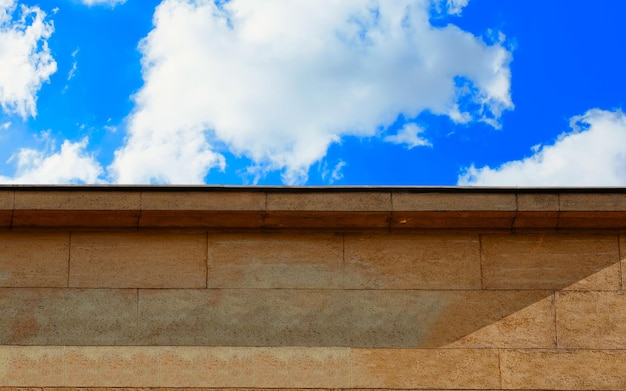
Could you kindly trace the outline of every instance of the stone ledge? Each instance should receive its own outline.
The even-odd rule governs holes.
[[[626,188],[549,188],[545,189],[412,187],[312,187],[308,188],[280,187],[77,186],[0,186],[0,229],[73,227],[80,228],[222,228],[245,229],[376,229],[390,230],[443,228],[522,229],[626,229]]]

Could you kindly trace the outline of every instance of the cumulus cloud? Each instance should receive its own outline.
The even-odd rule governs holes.
[[[347,135],[366,137],[377,136],[401,115],[412,119],[424,111],[449,117],[454,121],[483,120],[496,125],[502,111],[513,108],[510,96],[510,52],[500,43],[491,45],[451,24],[445,27],[434,27],[429,23],[434,7],[458,15],[467,0],[319,0],[313,1],[257,0],[164,0],[155,10],[153,31],[140,43],[144,84],[134,97],[135,111],[129,116],[126,142],[116,153],[110,171],[113,180],[122,183],[201,183],[211,168],[224,169],[226,163],[222,153],[226,150],[254,161],[249,172],[281,170],[283,181],[288,184],[305,183],[310,166],[324,157],[330,144]],[[409,127],[406,135],[391,136],[389,142],[420,142],[415,131],[411,136]],[[474,112],[464,112],[460,107],[475,107]],[[460,105],[468,100],[475,105]]]
[[[0,183],[39,184],[98,183],[102,182],[101,177],[103,169],[93,156],[86,152],[88,141],[87,137],[75,143],[65,139],[59,151],[55,148],[53,140],[44,134],[48,145],[42,150],[24,148],[20,150],[9,159],[9,163],[14,162],[16,166],[16,174],[12,177],[0,176]]]
[[[88,5],[86,6],[102,5],[106,6],[113,7],[119,4],[122,4],[126,2],[126,0],[81,0],[83,4]]]
[[[38,7],[32,6],[18,5],[15,0],[0,0],[0,105],[5,113],[12,114],[18,114],[24,118],[36,115],[36,106],[37,94],[43,83],[49,81],[50,75],[56,72],[57,66],[46,43],[54,30],[53,24],[45,19],[46,14]]]
[[[519,160],[507,162],[496,168],[470,166],[459,178],[458,185],[497,186],[626,186],[626,115],[620,111],[605,111],[594,108],[583,115],[572,118],[570,123],[572,130],[559,136],[552,145],[539,145],[532,148],[533,152],[532,156]]]
[[[433,146],[427,139],[420,137],[420,133],[423,133],[425,129],[413,123],[406,123],[403,127],[396,135],[385,136],[384,141],[385,141],[397,144],[404,144],[408,149],[412,149],[419,146]]]

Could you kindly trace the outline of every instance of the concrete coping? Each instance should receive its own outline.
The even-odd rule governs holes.
[[[61,227],[94,228],[233,228],[259,229],[322,228],[326,229],[487,228],[502,229],[525,228],[601,228],[626,229],[626,188],[473,188],[451,187],[268,187],[184,186],[39,186],[9,185],[0,187],[0,229]]]

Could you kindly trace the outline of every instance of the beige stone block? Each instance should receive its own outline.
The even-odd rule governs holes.
[[[585,280],[596,273],[617,263],[619,259],[616,235],[549,233],[521,233],[517,234],[485,234],[481,236],[482,252],[482,266],[484,287],[494,289],[560,289],[579,283],[587,289],[619,289],[619,278],[617,274],[605,278]]]
[[[559,211],[559,195],[556,193],[517,193],[517,211],[534,212],[538,212]]]
[[[135,290],[116,290],[100,289],[96,290],[31,288],[2,288],[0,292],[0,306],[2,313],[0,320],[0,344],[13,345],[115,345],[133,344],[135,338],[137,311],[137,298]]]
[[[190,288],[206,286],[206,233],[181,233],[169,232],[147,233],[142,232],[128,233],[79,233],[72,233],[69,283],[71,287],[116,288]]]
[[[14,205],[15,192],[12,190],[0,190],[0,210],[9,210],[9,211],[13,209]]]
[[[274,387],[279,388],[343,388],[350,387],[350,360],[348,348],[318,347],[309,348],[305,347],[280,347],[278,348],[261,348],[256,350],[254,370],[255,387],[260,388]]]
[[[225,191],[223,188],[215,191],[208,191],[204,189],[200,191],[142,191],[141,207],[142,211],[154,211],[158,210],[175,211],[204,211],[208,210],[215,211],[264,211],[266,203],[266,194],[262,191]]]
[[[502,388],[509,389],[578,390],[620,390],[626,388],[626,352],[617,350],[607,351],[573,350],[502,350],[501,358]]]
[[[123,346],[117,347],[88,346],[84,347],[67,347],[65,351],[66,373],[65,385],[75,387],[158,387],[160,382],[159,359],[160,348],[150,347],[137,347]]]
[[[555,308],[552,293],[544,291],[480,291],[467,293],[467,297],[456,301],[455,305],[461,309],[456,313],[452,310],[449,316],[442,318],[432,329],[441,331],[451,329],[456,331],[463,336],[447,346],[458,348],[556,348],[555,319]],[[464,330],[473,331],[467,334]]]
[[[369,212],[391,212],[391,195],[389,192],[339,191],[315,192],[307,191],[294,191],[292,192],[268,192],[267,197],[267,211],[337,211],[350,211],[354,212],[358,211]]]
[[[341,291],[325,290],[254,289],[232,289],[188,290],[170,289],[166,290],[139,290],[139,344],[146,345],[255,346],[344,346],[346,331],[351,325],[349,320],[340,313],[345,305]]]
[[[160,353],[161,371],[161,387],[254,387],[254,364],[255,352],[254,348],[216,347],[204,347],[180,346],[164,348]]]
[[[626,194],[612,192],[610,193],[561,193],[559,196],[559,211],[626,211]]]
[[[314,288],[323,289],[340,288],[343,280],[343,239],[342,235],[319,233],[269,233],[253,234],[240,233],[236,234],[209,234],[208,245],[208,288]]]
[[[480,263],[478,234],[415,234],[393,233],[391,234],[345,234],[345,284],[346,288],[363,289],[466,289],[480,288]]]
[[[486,349],[351,349],[351,387],[358,388],[437,389],[490,389],[499,388],[500,382],[498,351]]]
[[[401,192],[399,191],[392,194],[394,212],[405,211],[510,211],[514,212],[517,208],[516,201],[516,195],[513,193],[485,193],[481,192],[473,193],[417,192]]]
[[[47,346],[25,347],[27,346],[0,346],[0,385],[4,386],[27,387],[58,386],[64,386],[64,366],[63,347]]]
[[[66,287],[68,283],[69,237],[69,233],[26,232],[22,233],[6,232],[0,232],[0,287]]]
[[[558,345],[562,348],[615,349],[626,349],[626,295],[619,292],[561,292],[556,295],[557,325]]]
[[[121,210],[140,210],[140,193],[136,191],[106,191],[102,190],[86,191],[77,190],[65,191],[51,188],[51,190],[15,191],[15,209],[18,210]]]

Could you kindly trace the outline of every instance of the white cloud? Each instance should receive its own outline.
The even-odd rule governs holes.
[[[112,7],[114,7],[119,4],[123,4],[127,1],[125,0],[81,0],[82,3],[88,6],[95,6],[102,5]]]
[[[626,115],[620,111],[605,111],[594,108],[583,115],[572,118],[571,123],[572,131],[560,135],[554,144],[550,145],[532,147],[533,155],[524,159],[507,162],[496,168],[485,167],[477,168],[472,165],[459,177],[458,184],[465,186],[469,185],[488,186],[626,186]]]
[[[0,124],[0,130],[6,130],[10,127],[12,123],[10,121]]]
[[[48,47],[47,40],[51,35],[54,29],[53,24],[45,20],[45,13],[38,7],[19,6],[15,0],[0,0],[0,105],[5,113],[12,114],[18,114],[24,118],[36,115],[36,106],[37,94],[43,83],[49,81],[50,76],[56,71],[57,67]]]
[[[396,144],[405,144],[408,149],[412,149],[419,146],[432,146],[432,144],[426,139],[419,136],[420,134],[424,132],[424,128],[420,127],[413,123],[407,123],[401,130],[400,129],[396,135],[385,136],[384,141],[390,142]]]
[[[68,81],[69,81],[75,76],[77,69],[77,62],[76,57],[79,52],[79,50],[78,48],[72,52],[71,55],[73,60],[72,65],[72,67],[68,73],[67,80]]]
[[[255,162],[252,171],[282,170],[283,181],[288,184],[305,183],[310,166],[324,157],[329,145],[347,135],[376,136],[401,115],[411,119],[426,110],[464,123],[473,118],[496,124],[502,111],[513,107],[509,92],[511,54],[499,43],[491,45],[453,25],[435,29],[429,22],[430,11],[443,0],[321,0],[297,1],[275,0],[233,0],[226,2],[207,0],[164,0],[157,8],[154,17],[154,28],[141,44],[144,85],[134,98],[137,107],[130,117],[126,144],[117,151],[110,171],[114,180],[123,183],[169,182],[174,183],[200,183],[211,168],[224,168],[225,162],[220,152],[226,148],[236,155],[245,155]],[[471,113],[461,112],[459,102],[464,99],[474,100],[481,109]],[[448,12],[460,12],[466,1],[447,1]],[[467,80],[473,88],[462,90],[458,85],[458,77]]]
[[[59,151],[55,149],[54,143],[49,140],[45,149],[41,150],[23,148],[8,160],[16,163],[16,173],[14,177],[0,176],[0,183],[39,184],[98,183],[104,182],[100,179],[103,172],[102,166],[90,155],[85,150],[88,142],[87,137],[78,142],[64,141]]]

